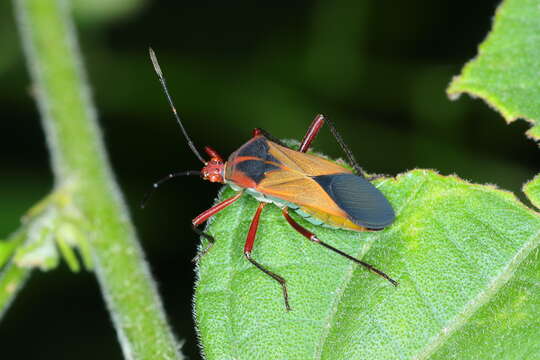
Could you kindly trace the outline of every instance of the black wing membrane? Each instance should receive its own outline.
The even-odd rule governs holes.
[[[395,214],[393,209],[388,201],[380,191],[364,178],[356,175],[344,173],[339,174],[316,176],[312,178],[320,185],[342,210],[346,212],[352,222],[358,225],[375,230],[384,228],[390,225],[395,219]]]

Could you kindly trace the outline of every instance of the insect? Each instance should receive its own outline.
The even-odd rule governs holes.
[[[261,128],[254,129],[253,137],[225,160],[211,147],[203,148],[211,160],[205,160],[188,135],[177,112],[167,87],[166,82],[153,50],[149,49],[152,63],[176,119],[192,152],[204,165],[201,171],[189,171],[172,173],[152,185],[154,190],[169,179],[180,176],[199,176],[205,180],[229,185],[238,194],[215,205],[192,220],[192,227],[195,232],[209,240],[211,246],[215,240],[211,235],[199,229],[204,222],[239,199],[244,193],[253,196],[259,203],[249,229],[244,248],[245,258],[261,271],[281,285],[286,311],[291,310],[288,294],[286,280],[253,258],[252,254],[260,217],[264,207],[271,203],[279,207],[286,221],[299,233],[309,240],[322,246],[362,266],[397,286],[397,282],[380,270],[322,241],[312,232],[294,220],[289,213],[290,208],[314,224],[355,231],[377,231],[389,226],[395,220],[395,214],[389,202],[379,190],[372,185],[337,131],[333,123],[322,115],[316,116],[297,150],[290,148]],[[348,159],[353,171],[321,157],[306,153],[324,123],[328,124],[332,133]]]

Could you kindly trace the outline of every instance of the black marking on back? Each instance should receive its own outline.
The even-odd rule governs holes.
[[[237,156],[243,156],[255,157],[265,159],[268,153],[269,147],[267,141],[264,137],[260,137],[260,138],[250,141],[240,148],[237,153]]]
[[[260,160],[246,160],[240,162],[236,164],[236,170],[242,171],[244,173],[253,180],[257,184],[261,182],[265,177],[265,173],[274,170],[280,169],[280,168],[271,164],[266,163]]]
[[[312,177],[348,216],[351,221],[356,224],[373,230],[382,229],[391,224],[395,218],[395,214],[390,204],[383,194],[368,181],[364,178],[353,174],[342,173],[344,174],[324,175]]]
[[[280,164],[280,161],[277,159],[272,155],[268,153],[267,152],[266,161],[271,162],[278,164]],[[276,169],[279,168],[274,166]],[[269,166],[273,166],[272,165],[269,164]],[[267,171],[269,171],[268,169]]]
[[[279,167],[266,162],[272,162],[278,164],[280,163],[275,157],[268,153],[269,147],[267,142],[268,140],[263,137],[260,138],[249,142],[239,149],[236,155],[238,157],[255,157],[261,160],[248,160],[242,161],[236,164],[236,170],[242,171],[256,183],[260,183],[264,178],[266,172],[280,169]]]

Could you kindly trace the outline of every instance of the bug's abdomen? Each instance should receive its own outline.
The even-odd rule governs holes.
[[[264,202],[272,203],[281,208],[288,207],[296,212],[305,219],[313,224],[333,228],[345,229],[355,231],[366,231],[367,229],[354,223],[346,218],[340,216],[336,216],[329,213],[312,208],[306,207],[300,207],[296,204],[258,192],[255,189],[247,188],[246,193],[252,196],[259,201]],[[233,184],[230,184],[234,191],[239,191],[241,188]]]

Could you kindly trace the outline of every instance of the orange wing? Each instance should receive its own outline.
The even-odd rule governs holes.
[[[278,160],[280,167],[289,170],[298,172],[305,176],[314,176],[335,174],[342,173],[352,173],[351,171],[337,164],[336,163],[315,155],[303,153],[281,146],[271,141],[267,141],[269,148],[268,153]]]
[[[353,172],[328,160],[314,155],[301,153],[268,141],[269,149],[268,153],[276,159],[276,163],[270,162],[280,168],[266,173],[264,179],[254,187],[259,192],[279,198],[298,205],[304,211],[331,225],[357,230],[363,230],[361,226],[355,224],[348,220],[348,216],[322,188],[318,183],[310,177],[314,176],[347,173]]]

